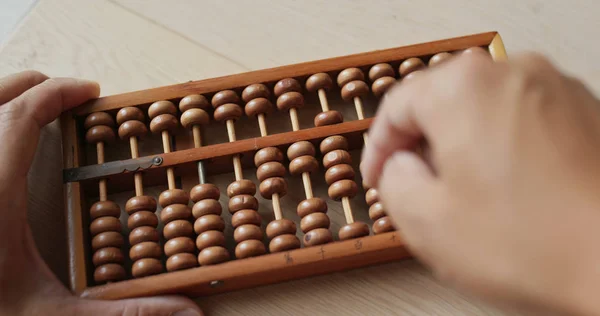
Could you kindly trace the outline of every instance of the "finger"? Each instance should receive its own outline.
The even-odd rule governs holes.
[[[0,105],[4,104],[19,96],[26,91],[35,86],[43,82],[49,78],[45,75],[36,71],[24,71],[19,73],[13,74],[6,77],[0,79]]]

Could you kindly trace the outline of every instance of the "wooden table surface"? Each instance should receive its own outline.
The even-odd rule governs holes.
[[[106,95],[287,64],[494,30],[502,35],[509,54],[531,49],[545,53],[572,75],[581,77],[596,93],[600,92],[600,63],[594,62],[600,55],[600,46],[594,36],[600,25],[596,15],[600,5],[595,1],[530,0],[446,1],[441,0],[371,1],[205,1],[183,0],[168,2],[157,0],[124,0],[100,1],[57,0],[39,2],[0,49],[0,76],[26,69],[35,69],[52,76],[77,76],[98,81]],[[499,310],[456,292],[435,281],[429,272],[413,260],[199,299],[198,303],[210,315],[318,315],[322,314],[371,315],[501,315]],[[57,124],[52,124],[44,132],[30,178],[30,198],[29,217],[41,252],[51,267],[62,280],[66,280],[66,259],[63,206],[60,178],[61,158]]]

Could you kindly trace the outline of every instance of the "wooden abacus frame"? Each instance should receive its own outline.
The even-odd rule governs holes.
[[[115,186],[122,185],[127,177],[131,178],[133,171],[143,169],[149,186],[165,180],[160,174],[169,166],[176,167],[182,172],[193,170],[197,161],[209,159],[209,169],[216,173],[230,170],[231,166],[227,158],[234,154],[252,153],[258,149],[270,146],[285,146],[300,140],[320,140],[332,135],[344,135],[353,143],[361,143],[360,135],[369,128],[372,119],[367,119],[289,132],[155,155],[89,166],[81,166],[84,137],[85,133],[82,123],[86,115],[100,110],[114,115],[121,108],[131,106],[147,109],[152,102],[159,100],[169,100],[176,101],[190,94],[203,94],[208,96],[225,89],[239,91],[250,84],[259,83],[270,85],[283,78],[295,78],[303,81],[310,75],[321,72],[336,73],[348,67],[365,67],[380,63],[398,64],[402,60],[412,57],[428,58],[436,53],[458,51],[476,46],[486,48],[495,61],[506,60],[506,52],[500,35],[495,31],[426,43],[310,62],[179,84],[99,98],[62,115],[61,119],[63,138],[65,207],[68,224],[70,287],[73,292],[83,297],[101,299],[116,299],[177,293],[194,297],[224,292],[393,261],[410,256],[397,232],[391,232],[344,241],[336,241],[332,243],[250,258],[229,261],[217,265],[205,266],[102,285],[90,286],[89,271],[91,264],[87,250],[89,242],[84,231],[86,205],[84,199],[85,185],[89,186],[101,178],[107,178]]]

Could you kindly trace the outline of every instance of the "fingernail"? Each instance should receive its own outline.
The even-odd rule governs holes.
[[[187,309],[179,311],[178,311],[172,314],[172,316],[203,316],[203,315],[200,311],[193,309]]]

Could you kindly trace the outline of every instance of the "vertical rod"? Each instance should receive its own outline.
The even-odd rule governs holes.
[[[328,101],[326,95],[326,93],[324,89],[319,89],[318,92],[318,94],[322,109],[323,112],[329,111],[329,106]]]
[[[292,125],[292,129],[293,131],[297,131],[300,129],[299,126],[299,121],[296,108],[290,108],[289,112]]]
[[[267,130],[265,118],[264,114],[259,114],[258,116],[258,120],[261,137],[267,136]]]
[[[303,174],[302,172],[302,177],[305,193],[307,199],[313,198],[313,193],[311,181],[309,172],[304,172]]]
[[[342,197],[342,204],[346,220],[347,223],[349,224],[354,223],[354,218],[352,212],[351,205],[350,207],[350,202],[348,197]]]
[[[277,220],[279,220],[283,218],[282,210],[281,209],[279,197],[278,193],[274,193],[272,196],[272,201],[275,218]]]

